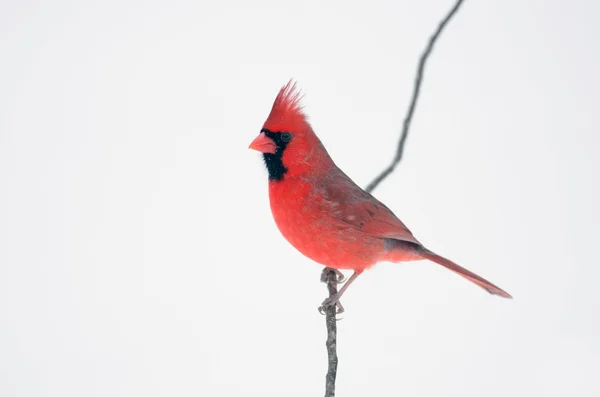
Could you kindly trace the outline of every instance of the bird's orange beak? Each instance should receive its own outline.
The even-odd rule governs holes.
[[[261,132],[251,143],[249,146],[250,149],[256,150],[263,153],[267,153],[274,154],[277,148],[273,140],[268,137],[263,133]]]

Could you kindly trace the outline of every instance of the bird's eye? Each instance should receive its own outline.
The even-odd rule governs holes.
[[[281,140],[284,142],[289,142],[291,140],[292,136],[292,134],[288,132],[283,132],[281,135]]]

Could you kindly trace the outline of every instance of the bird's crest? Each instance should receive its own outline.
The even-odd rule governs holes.
[[[305,128],[308,124],[306,116],[303,112],[300,102],[303,96],[297,89],[296,84],[292,79],[286,85],[281,88],[275,100],[271,111],[263,126],[263,128],[276,132],[281,131],[296,131]]]

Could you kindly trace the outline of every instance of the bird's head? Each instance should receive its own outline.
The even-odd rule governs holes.
[[[248,147],[263,153],[263,157],[269,173],[269,180],[278,182],[288,176],[299,176],[309,173],[319,172],[331,163],[331,159],[310,125],[300,103],[301,95],[291,79],[279,92],[276,98],[271,111],[259,134]]]

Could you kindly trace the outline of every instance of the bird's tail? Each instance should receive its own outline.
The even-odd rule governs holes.
[[[449,269],[476,284],[491,294],[500,296],[506,298],[512,299],[512,296],[503,290],[488,281],[451,261],[426,249],[422,249],[421,255],[424,259],[428,259],[437,263]]]

